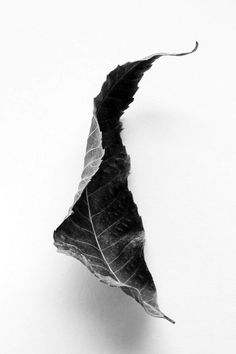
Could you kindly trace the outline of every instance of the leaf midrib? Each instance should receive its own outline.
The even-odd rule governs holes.
[[[91,213],[89,201],[87,187],[85,188],[87,204],[88,210],[89,218],[92,228],[95,240],[97,244],[99,250],[105,263],[113,276],[114,276],[117,281],[120,282],[119,278],[117,277],[109,265],[109,264],[106,259],[103,253],[100,245],[98,241],[97,235],[95,229],[92,218]]]

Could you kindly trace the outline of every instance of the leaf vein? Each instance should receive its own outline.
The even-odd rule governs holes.
[[[99,250],[97,247],[85,241],[84,241],[77,239],[75,240],[70,237],[67,237],[72,240],[80,243],[85,244],[97,250]]]
[[[78,228],[87,232],[91,234],[93,234],[92,231],[91,231],[87,229],[82,227],[71,218],[72,223]]]
[[[106,210],[109,206],[113,204],[113,202],[117,200],[118,198],[117,197],[115,198],[110,202],[106,205],[107,206],[98,212],[90,216],[92,217],[92,218],[98,215]]]
[[[97,149],[101,149],[101,146],[99,145],[86,151],[86,155],[90,152]]]
[[[132,274],[124,283],[125,284],[126,284],[132,279],[139,269],[140,267],[140,263],[136,268],[136,269]]]
[[[115,271],[115,274],[120,271],[129,263],[133,260],[134,256],[133,256],[127,260],[122,266]]]
[[[98,124],[95,129],[89,134],[88,139],[98,128]]]
[[[99,234],[97,235],[97,239],[98,238],[105,232],[116,224],[122,219],[126,216],[123,216],[117,220],[112,224],[105,229]]]
[[[93,194],[102,189],[109,184],[113,182],[116,178],[120,177],[120,174],[116,174],[115,176],[103,185],[98,188],[94,191],[90,193],[88,193],[88,197],[91,197]]]
[[[111,264],[117,260],[128,246],[135,240],[133,239],[129,241],[123,248],[117,257],[110,262],[109,264]]]

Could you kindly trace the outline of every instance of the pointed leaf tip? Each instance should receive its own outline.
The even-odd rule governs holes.
[[[174,323],[176,322],[167,316],[165,315],[162,317],[173,324],[176,324]]]
[[[194,53],[197,49],[199,45],[199,44],[196,40],[195,46],[191,51],[179,53],[174,53],[162,52],[151,55],[144,58],[143,60],[154,60],[160,57],[165,56],[182,56]]]
[[[182,53],[176,54],[176,56],[181,56],[191,54],[195,52],[198,48],[199,44],[198,41],[196,41],[195,46],[191,51]]]

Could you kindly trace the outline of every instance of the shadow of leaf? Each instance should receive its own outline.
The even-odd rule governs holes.
[[[147,339],[149,317],[138,303],[130,297],[123,293],[120,289],[111,287],[101,283],[82,266],[71,272],[68,278],[67,287],[68,305],[73,313],[73,316],[77,316],[79,322],[82,318],[86,318],[85,326],[87,326],[91,334],[102,336],[101,340],[106,342],[106,351],[103,353],[114,353],[118,352],[131,353],[142,353],[145,348],[145,342]]]

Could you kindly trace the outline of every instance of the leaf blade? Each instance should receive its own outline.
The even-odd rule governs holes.
[[[94,100],[94,113],[88,138],[81,182],[68,216],[54,232],[54,242],[58,250],[69,254],[78,259],[103,282],[109,285],[118,287],[139,302],[150,315],[167,319],[174,322],[161,312],[157,303],[157,298],[155,284],[145,262],[143,250],[144,244],[144,230],[142,221],[132,195],[128,188],[127,180],[130,169],[130,159],[120,137],[121,125],[120,118],[133,100],[134,95],[138,89],[138,84],[144,74],[152,65],[154,61],[164,55],[178,56],[189,54],[197,49],[198,43],[191,52],[176,54],[160,53],[138,61],[119,66],[109,74],[99,94]]]

